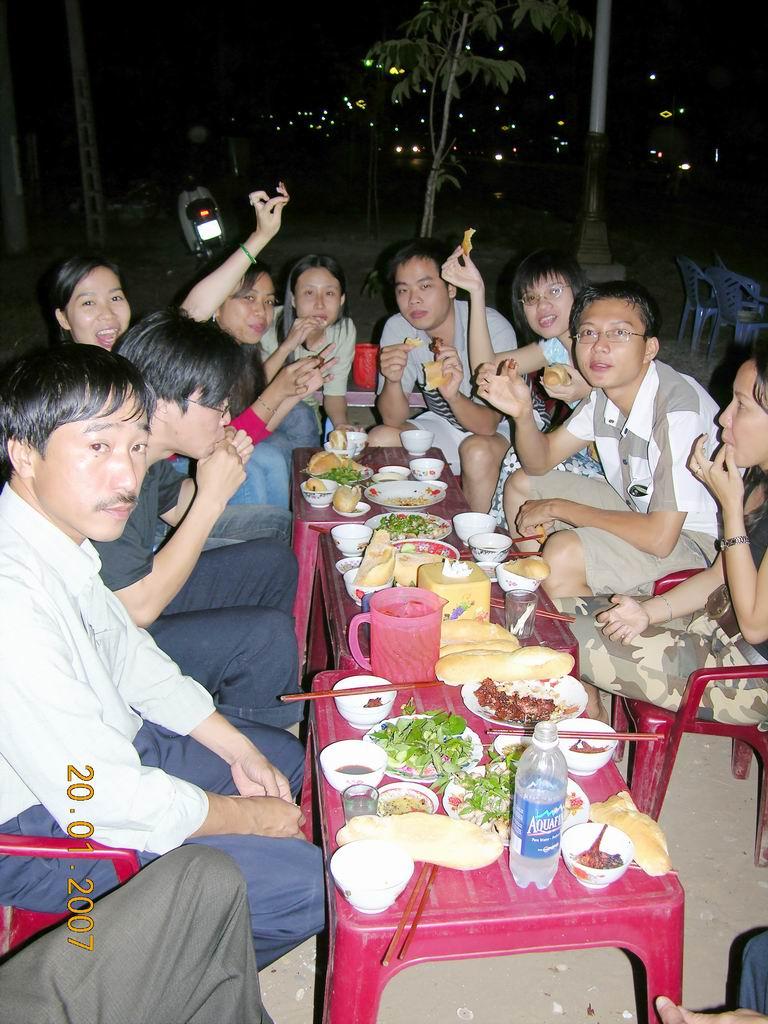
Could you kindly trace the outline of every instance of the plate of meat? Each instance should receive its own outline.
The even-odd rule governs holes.
[[[487,679],[479,683],[468,683],[463,686],[461,692],[462,700],[469,711],[481,718],[497,725],[533,726],[540,721],[559,721],[579,717],[587,706],[587,694],[581,683],[572,676],[567,675],[560,678],[551,680],[531,680],[508,682]]]

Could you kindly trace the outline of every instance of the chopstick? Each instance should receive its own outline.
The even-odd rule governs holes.
[[[572,615],[564,613],[551,612],[545,609],[541,609],[537,608],[535,614],[540,617],[556,621],[570,622],[574,622],[576,617]],[[491,606],[500,609],[505,607],[505,603],[503,598],[492,597],[490,602]]]
[[[397,958],[401,960],[405,959],[406,954],[415,934],[416,929],[427,901],[438,870],[438,865],[433,863],[423,891],[422,896],[413,919],[409,933],[398,954]]]
[[[404,909],[395,931],[384,955],[381,962],[382,966],[386,966],[390,963],[391,956],[404,929],[409,916],[417,898],[419,888],[426,879],[431,867],[430,863],[424,863]]]
[[[380,684],[375,686],[358,687],[339,690],[333,690],[302,692],[284,694],[279,697],[282,702],[293,702],[303,700],[311,700],[332,697],[373,694],[393,690],[397,691],[430,687],[445,685],[441,680],[404,683],[388,683],[384,685]]]
[[[436,875],[438,870],[438,865],[434,864],[424,863],[401,916],[394,934],[381,961],[382,966],[388,966],[395,948],[405,928],[410,914],[418,897],[419,889],[423,884],[423,890],[408,934],[397,955],[397,959],[403,960],[414,936]]]
[[[613,741],[617,740],[626,741],[659,741],[664,739],[664,735],[651,733],[616,732],[609,733],[593,731],[576,731],[569,730],[558,732],[559,738],[594,739]],[[504,729],[486,729],[487,735],[503,736],[518,735],[533,736],[533,731],[527,727],[511,725]]]

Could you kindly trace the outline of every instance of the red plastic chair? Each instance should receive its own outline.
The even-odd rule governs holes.
[[[37,857],[98,860],[112,860],[118,881],[122,885],[141,869],[135,850],[106,847],[91,840],[84,846],[80,840],[2,834],[0,838],[0,855],[27,857]],[[0,907],[0,957],[38,933],[66,919],[70,915],[31,911],[16,907]]]
[[[765,846],[763,840],[768,821],[768,732],[761,732],[756,725],[732,725],[698,718],[697,714],[703,693],[710,682],[744,679],[768,679],[768,665],[702,669],[691,673],[677,713],[668,711],[646,702],[627,698],[614,698],[612,724],[617,731],[626,731],[630,717],[638,732],[650,732],[665,735],[664,742],[637,744],[634,754],[630,790],[637,807],[655,819],[659,816],[670,780],[679,746],[684,733],[726,736],[733,740],[731,767],[734,777],[745,780],[749,774],[753,751],[761,763],[762,771],[758,808],[754,861],[757,866],[768,866],[768,839]],[[671,574],[658,581],[654,588],[654,596],[664,593],[699,570],[689,570]]]

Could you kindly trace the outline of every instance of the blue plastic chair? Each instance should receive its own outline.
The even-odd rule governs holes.
[[[714,288],[719,311],[718,320],[710,338],[708,354],[710,354],[722,325],[734,326],[734,339],[737,346],[748,347],[762,330],[768,329],[768,298],[761,295],[759,282],[722,267],[710,267],[705,271]]]
[[[682,277],[685,293],[685,303],[681,317],[677,340],[681,342],[686,332],[688,317],[692,315],[691,332],[691,352],[696,350],[705,324],[710,318],[714,321],[711,328],[709,348],[711,350],[713,337],[715,337],[719,329],[718,316],[718,305],[713,284],[706,274],[694,261],[684,256],[677,256],[676,261]]]

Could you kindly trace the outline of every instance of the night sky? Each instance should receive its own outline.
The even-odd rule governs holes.
[[[399,0],[385,4],[329,3],[304,14],[292,5],[262,6],[227,0],[165,4],[160,0],[108,6],[99,0],[81,0],[105,191],[117,190],[138,179],[155,176],[174,189],[189,170],[217,174],[228,137],[249,139],[251,158],[259,168],[261,155],[290,156],[297,168],[366,134],[372,116],[380,126],[382,143],[389,148],[397,125],[403,139],[424,141],[419,103],[397,110],[386,99],[377,113],[375,81],[360,63],[371,42],[396,32],[398,25],[416,10],[416,3]],[[614,0],[608,122],[612,161],[630,166],[644,162],[651,147],[675,147],[674,159],[687,159],[721,176],[762,180],[768,147],[764,130],[766,5],[743,3],[718,8],[717,18],[705,14],[705,5],[686,0]],[[527,30],[505,38],[506,52],[526,67],[527,83],[514,85],[508,97],[479,90],[458,106],[465,114],[457,139],[461,151],[486,152],[516,142],[522,159],[579,161],[588,118],[592,50],[590,41],[554,43]],[[24,0],[8,0],[9,26],[19,137],[35,134],[43,180],[67,188],[79,178],[63,0],[48,0],[44,6]],[[573,6],[593,21],[595,0],[574,0]],[[198,125],[207,131],[205,144],[190,143],[189,130]],[[348,110],[344,97],[367,99],[367,111]],[[672,123],[658,118],[662,108],[676,110]],[[323,116],[323,128],[308,128]],[[503,123],[516,126],[502,135]]]

